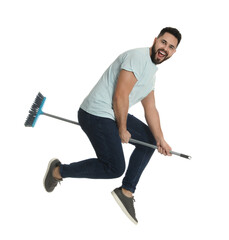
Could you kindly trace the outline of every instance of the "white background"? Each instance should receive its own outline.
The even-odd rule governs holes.
[[[113,1],[98,0],[72,1],[42,1],[20,1],[2,0],[0,4],[0,96],[1,116],[0,120],[1,152],[1,179],[0,183],[1,199],[0,210],[1,226],[0,237],[5,240],[12,239],[114,239],[124,238],[133,239],[182,240],[197,239],[229,239],[228,154],[228,101],[228,37],[228,8],[227,1],[196,0],[190,1],[117,0]],[[109,192],[120,185],[122,178],[109,180],[67,179],[50,194],[44,191],[42,180],[49,160],[57,156],[64,164],[94,156],[94,152],[87,138],[79,127],[43,116],[40,117],[34,129],[24,127],[25,119],[36,95],[40,90],[47,98],[43,111],[69,118],[77,121],[77,110],[82,101],[111,62],[122,52],[133,48],[151,46],[154,39],[162,28],[170,25],[179,29],[183,37],[175,55],[167,62],[159,66],[156,87],[156,103],[160,114],[162,128],[166,139],[173,149],[193,157],[191,161],[176,156],[164,157],[156,152],[142,176],[135,195],[137,216],[139,223],[136,227],[121,211]],[[144,120],[141,105],[139,104],[130,109],[131,113]],[[125,144],[124,149],[127,161],[133,147]]]

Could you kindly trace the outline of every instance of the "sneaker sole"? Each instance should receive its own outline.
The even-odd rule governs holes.
[[[57,158],[54,158],[50,160],[46,171],[45,175],[43,179],[43,184],[45,189],[46,189],[45,186],[45,181],[47,176],[50,169],[50,167],[53,161],[57,160]]]
[[[136,225],[139,223],[137,222],[136,222],[128,212],[123,204],[119,198],[113,190],[111,193],[114,198],[122,210],[129,219]]]

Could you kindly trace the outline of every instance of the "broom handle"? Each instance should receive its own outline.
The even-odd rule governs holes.
[[[141,145],[155,149],[158,149],[158,147],[154,145],[144,142],[134,139],[130,138],[129,142],[132,143],[140,144]],[[186,158],[190,160],[191,160],[191,156],[190,156],[183,154],[173,151],[170,151],[171,154],[176,155],[181,157]]]
[[[71,123],[77,125],[81,125],[79,123],[74,121],[70,120],[57,116],[43,112],[42,113],[42,114],[56,119]]]
[[[129,143],[137,144],[145,146],[150,148],[157,149],[158,147],[154,145],[144,142],[134,139],[130,138]],[[71,123],[76,125],[80,125],[79,123],[74,121],[70,120],[57,116],[43,112],[41,114],[54,118],[60,120]],[[191,156],[190,156],[183,154],[173,151],[170,151],[171,154],[175,155],[191,160]]]

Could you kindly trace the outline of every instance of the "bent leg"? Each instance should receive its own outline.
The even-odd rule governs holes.
[[[141,145],[133,144],[135,148],[130,158],[128,167],[125,176],[123,180],[122,187],[134,193],[137,184],[144,170],[153,154],[155,150]],[[128,130],[131,134],[132,138],[152,144],[156,145],[156,143],[155,139],[148,126],[132,115],[129,114],[128,117],[127,122],[127,126]]]
[[[83,178],[104,179],[115,178],[119,177],[124,173],[125,167],[125,161],[121,143],[116,123],[112,120],[107,118],[98,117],[90,114],[80,109],[78,113],[78,117],[80,125],[83,130],[87,135],[96,153],[97,158],[92,158],[81,161],[68,164],[62,164],[60,167],[60,173],[63,178],[69,177],[76,178]]]

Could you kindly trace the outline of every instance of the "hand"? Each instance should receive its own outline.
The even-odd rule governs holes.
[[[130,135],[129,131],[125,130],[120,130],[119,133],[120,138],[122,143],[128,143],[131,137],[131,133]]]
[[[160,140],[157,142],[158,152],[166,156],[171,156],[172,154],[170,152],[172,149],[167,143],[164,139],[162,140]]]

